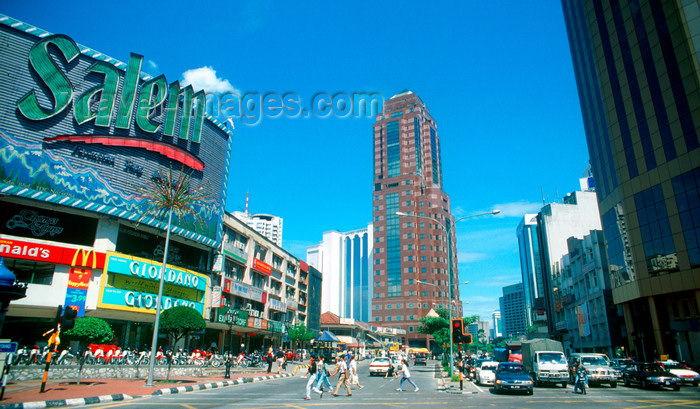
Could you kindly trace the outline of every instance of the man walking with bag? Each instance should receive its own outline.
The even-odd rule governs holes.
[[[348,368],[344,355],[340,355],[342,356],[337,357],[337,364],[335,372],[330,376],[335,376],[335,374],[339,374],[338,382],[334,391],[333,396],[338,396],[337,394],[340,389],[341,385],[344,385],[347,391],[347,396],[352,396],[348,379]]]

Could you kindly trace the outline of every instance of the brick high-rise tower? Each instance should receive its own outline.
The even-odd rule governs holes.
[[[374,127],[374,190],[373,194],[374,252],[374,294],[372,310],[375,323],[381,326],[406,329],[406,343],[411,346],[428,347],[429,336],[419,333],[420,321],[433,307],[443,306],[448,309],[449,300],[453,300],[453,317],[462,317],[462,305],[460,300],[456,250],[449,196],[444,193],[439,139],[436,124],[422,100],[411,91],[403,91],[386,101]],[[395,215],[397,211],[435,219],[438,223],[422,218]]]

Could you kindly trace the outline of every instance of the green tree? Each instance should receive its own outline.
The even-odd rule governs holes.
[[[62,337],[68,341],[73,340],[80,342],[82,348],[87,344],[103,344],[112,343],[114,336],[113,331],[109,324],[104,319],[93,317],[84,317],[76,320],[73,328],[62,333]]]
[[[84,317],[76,320],[73,328],[62,333],[63,341],[69,341],[74,340],[80,343],[79,351],[83,351],[88,344],[104,344],[111,343],[114,338],[114,334],[110,325],[104,319],[93,317]],[[79,359],[80,364],[77,383],[79,384],[82,371],[85,359],[84,353]]]
[[[315,338],[316,334],[312,331],[308,330],[304,323],[299,324],[287,327],[287,331],[289,338],[292,343],[308,341]]]
[[[190,307],[184,306],[176,306],[165,310],[161,313],[160,324],[160,329],[170,337],[171,341],[171,345],[175,345],[179,340],[192,333],[204,330],[206,326],[206,323],[200,312]]]
[[[160,318],[160,329],[171,338],[171,345],[175,345],[178,341],[193,332],[202,331],[206,328],[206,322],[200,313],[191,307],[183,306],[176,306],[163,311]],[[172,363],[172,355],[168,360],[168,368],[166,380],[169,380]]]
[[[450,334],[449,330],[450,326],[449,317],[449,310],[442,308],[436,308],[435,311],[438,315],[437,317],[433,317],[427,316],[420,319],[422,325],[416,329],[420,333],[431,335],[437,344],[441,346],[450,343]]]

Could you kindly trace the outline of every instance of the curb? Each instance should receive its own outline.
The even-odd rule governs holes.
[[[41,409],[49,407],[83,406],[100,403],[105,403],[130,400],[150,396],[158,396],[219,388],[242,384],[253,383],[273,379],[291,377],[291,373],[258,377],[252,378],[243,378],[237,380],[187,386],[172,388],[166,388],[155,391],[149,395],[132,396],[124,394],[106,395],[94,397],[47,401],[26,402],[0,405],[0,409]]]
[[[305,369],[309,367],[309,365],[298,365],[293,371],[291,375],[294,376],[295,376],[298,370],[301,369]]]

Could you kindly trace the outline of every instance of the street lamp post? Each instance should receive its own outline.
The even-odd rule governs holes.
[[[448,252],[448,258],[449,262],[448,267],[448,272],[449,278],[448,285],[450,292],[449,319],[451,324],[452,316],[452,302],[453,296],[452,292],[453,286],[453,266],[452,247],[449,241],[450,232],[452,228],[456,223],[465,219],[486,215],[494,215],[500,213],[500,210],[493,210],[488,212],[465,216],[457,219],[447,227],[441,221],[436,218],[410,214],[402,212],[395,212],[396,215],[401,216],[419,218],[430,220],[435,222],[442,227],[442,228],[446,233]],[[450,341],[450,354],[449,358],[450,366],[450,375],[454,375],[453,348],[453,340],[450,332],[448,332]]]
[[[229,355],[233,354],[232,343],[233,339],[232,334],[232,329],[234,324],[237,320],[238,311],[236,310],[229,309],[226,313],[224,317],[224,321],[229,324]]]

